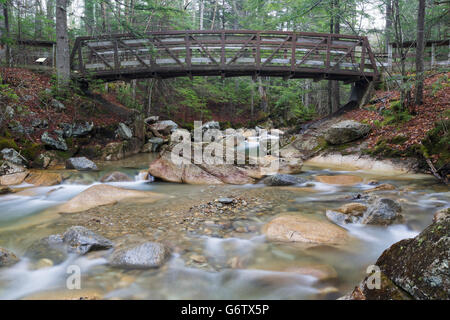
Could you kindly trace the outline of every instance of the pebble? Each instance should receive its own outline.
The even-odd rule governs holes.
[[[219,202],[223,204],[229,204],[233,203],[234,199],[232,198],[222,197],[218,199]]]

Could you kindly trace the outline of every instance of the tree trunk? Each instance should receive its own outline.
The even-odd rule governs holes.
[[[9,38],[9,21],[8,2],[1,4],[0,5],[0,40],[1,38],[0,49],[1,55],[0,60],[4,60],[6,66],[10,66],[10,49],[8,44],[7,41],[3,41],[8,38]]]
[[[387,53],[389,49],[390,39],[390,34],[392,26],[392,4],[391,0],[386,0],[386,5],[385,24],[385,49]]]
[[[55,11],[54,0],[47,0],[46,3],[46,17],[48,21],[47,22],[47,29],[50,30],[53,28],[54,23]],[[52,36],[48,35],[52,38],[54,37],[51,35]],[[52,31],[48,31],[50,32]]]
[[[35,0],[35,28],[34,37],[35,39],[39,39],[42,38],[42,23],[43,13],[42,4],[40,0]]]
[[[92,36],[94,32],[94,27],[95,23],[94,18],[94,5],[92,1],[93,0],[84,0],[84,23],[87,34]]]
[[[417,35],[416,58],[416,82],[415,105],[422,105],[423,101],[423,91],[424,73],[423,75],[424,69],[424,35],[425,13],[425,0],[419,0],[418,16],[417,25]]]
[[[199,18],[200,16],[199,21],[200,19],[199,24],[199,29],[202,30],[203,30],[204,20],[204,0],[200,0],[199,11]]]
[[[332,93],[331,91],[332,97],[332,103],[333,109],[332,107],[333,112],[338,110],[340,107],[340,89],[339,82],[335,80],[336,81],[332,81]],[[334,5],[334,6],[337,11],[337,13],[334,18],[334,28],[333,32],[337,34],[341,33],[340,32],[340,18],[339,13],[340,15],[339,6],[339,0],[335,0]]]
[[[56,0],[56,5],[56,63],[58,82],[58,86],[67,86],[70,79],[70,57],[68,37],[67,22],[67,0]]]
[[[261,108],[266,114],[268,111],[268,104],[266,90],[261,77],[259,77],[258,80],[258,89],[261,101]]]

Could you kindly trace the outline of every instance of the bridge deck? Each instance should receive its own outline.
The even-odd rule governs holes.
[[[85,78],[91,77],[110,81],[122,79],[151,78],[167,78],[185,76],[199,76],[218,75],[227,77],[240,76],[278,76],[288,78],[304,78],[341,80],[348,82],[364,80],[371,81],[379,76],[374,56],[366,37],[336,34],[269,31],[231,31],[223,30],[221,31],[174,31],[146,33],[142,35],[118,34],[93,37],[77,37],[71,56],[71,67],[74,76]]]

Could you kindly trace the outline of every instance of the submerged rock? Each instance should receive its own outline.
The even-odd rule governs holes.
[[[156,268],[162,266],[169,256],[170,254],[169,250],[163,245],[159,243],[153,242],[146,242],[130,248],[125,248],[118,250],[114,251],[110,258],[109,264],[114,267],[126,268],[133,269],[141,269]]]
[[[2,248],[0,248],[0,268],[3,267],[8,267],[17,263],[18,261],[19,263],[19,258],[12,252],[6,249]]]
[[[320,182],[328,184],[336,185],[349,186],[357,184],[362,182],[363,178],[360,177],[355,175],[340,175],[328,176],[323,175],[319,176],[315,176],[315,179]]]
[[[387,225],[398,222],[402,221],[402,216],[400,213],[402,210],[401,205],[397,202],[391,199],[385,198],[380,198],[375,201],[367,210],[364,214],[361,222],[364,224],[368,224]]]
[[[369,289],[367,284],[372,280],[367,277],[344,299],[390,300],[395,299],[421,299],[446,300],[450,299],[450,271],[449,267],[450,253],[450,217],[446,216],[429,226],[416,237],[399,241],[383,252],[374,265],[380,267],[381,284],[380,288]]]
[[[349,240],[346,230],[333,224],[315,219],[306,217],[299,215],[281,215],[268,222],[263,228],[263,232],[269,240],[273,241],[292,242],[298,242],[316,244],[342,244]]]
[[[397,189],[394,186],[390,184],[381,184],[373,188],[369,189],[363,192],[368,193],[379,191],[388,191]]]
[[[369,125],[360,123],[352,120],[345,120],[331,126],[326,132],[324,137],[327,142],[334,145],[341,144],[356,140],[368,134],[371,129]]]
[[[65,246],[61,235],[51,235],[34,242],[31,246],[28,247],[25,253],[25,256],[33,260],[38,261],[42,259],[47,259],[51,260],[55,264],[59,264],[66,260],[67,256],[67,250]]]
[[[83,255],[91,251],[101,250],[105,250],[113,247],[113,243],[109,240],[99,235],[84,227],[80,226],[73,226],[66,231],[63,235],[63,242],[68,245],[68,251]]]
[[[381,198],[376,200],[368,207],[362,204],[354,203],[356,204],[348,204],[335,211],[331,210],[327,210],[326,213],[327,218],[338,224],[355,223],[375,225],[389,225],[395,223],[401,222],[403,218],[400,213],[402,210],[400,204],[393,200],[386,198]]]
[[[104,174],[100,179],[101,182],[127,182],[132,181],[134,180],[124,173],[123,172],[115,171],[115,172]]]
[[[85,190],[64,204],[56,209],[60,212],[69,213],[80,212],[99,206],[111,204],[127,199],[136,198],[142,198],[147,202],[153,202],[161,199],[163,195],[152,192],[145,191],[129,190],[102,184],[97,184]]]
[[[66,160],[66,169],[75,169],[81,171],[87,171],[98,170],[98,169],[95,163],[85,157],[74,157]]]
[[[305,179],[300,177],[286,174],[276,174],[267,177],[262,180],[262,183],[269,186],[283,186],[299,184],[305,183],[306,181]]]

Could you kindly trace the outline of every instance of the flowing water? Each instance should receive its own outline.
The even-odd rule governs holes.
[[[232,186],[198,186],[145,181],[139,171],[148,165],[152,156],[139,155],[119,162],[100,163],[101,172],[92,173],[75,173],[61,185],[49,187],[16,186],[24,190],[12,194],[0,196],[0,247],[9,249],[22,257],[20,262],[12,267],[0,269],[0,299],[48,298],[163,299],[335,299],[352,289],[364,276],[368,266],[375,263],[378,256],[393,243],[405,238],[413,237],[431,223],[434,211],[449,206],[450,194],[448,188],[438,185],[431,177],[420,175],[382,176],[359,171],[339,171],[305,166],[301,175],[310,181],[307,187],[290,188],[268,187],[260,185]],[[349,201],[347,197],[373,187],[366,183],[372,179],[395,185],[397,190],[383,192],[379,194],[399,201],[403,207],[404,223],[385,227],[344,225],[352,239],[348,244],[340,246],[308,246],[290,243],[276,243],[267,241],[260,231],[263,224],[279,213],[309,215],[325,220],[325,209],[335,209]],[[147,270],[124,270],[108,266],[105,252],[96,252],[81,257],[70,254],[66,260],[58,264],[39,265],[24,256],[25,251],[34,241],[52,234],[60,233],[73,225],[84,225],[117,243],[144,239],[160,241],[172,248],[171,258],[162,268]],[[111,183],[124,188],[162,193],[168,198],[152,203],[135,201],[119,203],[75,214],[57,214],[53,209],[98,182],[103,173],[120,170],[135,179],[131,182]],[[223,195],[242,199],[246,203],[234,213],[227,215],[219,210],[203,212],[213,201]],[[363,182],[352,186],[338,186],[317,182],[313,176],[351,174],[363,177]],[[72,265],[81,268],[81,290],[68,290],[66,282]]]

